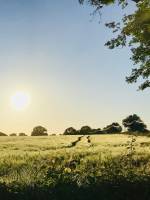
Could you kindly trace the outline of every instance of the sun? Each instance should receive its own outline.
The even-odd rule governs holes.
[[[12,95],[10,99],[11,105],[12,108],[19,111],[19,110],[23,110],[27,108],[29,106],[30,102],[30,95],[22,91],[19,91],[17,92],[13,95]]]

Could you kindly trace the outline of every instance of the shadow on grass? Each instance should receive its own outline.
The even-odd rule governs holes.
[[[36,186],[24,188],[14,187],[16,188],[6,187],[4,183],[0,185],[0,199],[3,200],[57,200],[149,200],[150,198],[150,180],[146,181],[138,182],[128,182],[124,180],[120,181],[122,182],[113,183],[107,182],[103,182],[95,185],[91,185],[84,187],[80,187],[75,184],[64,183],[60,183],[54,187],[52,188],[46,187],[40,187]]]

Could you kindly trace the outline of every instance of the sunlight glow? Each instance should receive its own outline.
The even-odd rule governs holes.
[[[29,106],[30,102],[30,96],[26,93],[22,91],[19,91],[17,92],[13,95],[11,96],[11,100],[10,98],[12,108],[19,111],[19,110],[23,110],[27,108]]]

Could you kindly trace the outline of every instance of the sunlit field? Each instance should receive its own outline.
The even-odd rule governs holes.
[[[150,200],[150,116],[149,109],[150,95],[149,91],[150,87],[150,0],[42,0],[1,0],[0,5],[0,84],[1,88],[0,101],[0,200]]]
[[[83,136],[77,135],[69,136],[57,135],[59,136],[31,137],[0,137],[0,146],[1,158],[6,156],[17,155],[21,156],[25,154],[30,156],[35,155],[57,155],[65,153],[70,155],[74,154],[83,153],[87,153],[91,156],[97,154],[105,155],[110,154],[114,156],[127,152],[127,147],[131,141],[132,135],[116,134],[106,135],[99,135]],[[142,136],[137,136],[134,145],[137,154],[150,154],[150,137]],[[77,141],[80,136],[82,138],[78,141]],[[78,143],[73,144],[71,143],[77,142]]]
[[[0,192],[1,196],[8,197],[15,199],[33,199],[33,195],[37,199],[45,198],[58,199],[88,199],[92,198],[92,192],[94,189],[95,198],[101,198],[105,199],[104,197],[111,199],[120,198],[124,192],[126,196],[131,195],[130,189],[134,190],[141,189],[136,192],[140,197],[149,193],[149,189],[146,187],[142,188],[140,184],[149,184],[150,164],[150,138],[145,136],[137,136],[118,134],[108,134],[110,135],[72,136],[58,136],[36,137],[0,137]],[[118,187],[118,193],[116,193],[116,187]],[[89,195],[86,197],[85,192]],[[110,192],[106,194],[106,190]],[[132,199],[135,199],[133,194]]]

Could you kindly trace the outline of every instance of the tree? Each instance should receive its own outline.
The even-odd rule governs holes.
[[[64,135],[76,135],[77,134],[77,130],[72,127],[67,128],[64,132]]]
[[[79,132],[82,136],[83,135],[90,134],[92,130],[91,127],[87,126],[83,126],[83,128],[82,126]]]
[[[15,133],[13,133],[8,136],[17,136],[17,134]]]
[[[28,136],[24,133],[19,133],[19,136]]]
[[[106,27],[113,29],[113,33],[118,33],[117,37],[112,39],[105,44],[107,46],[111,49],[113,49],[120,46],[123,47],[128,46],[131,50],[132,54],[131,58],[133,62],[134,66],[135,64],[137,66],[132,69],[132,74],[125,78],[128,83],[132,83],[137,82],[138,79],[141,78],[143,79],[143,82],[139,87],[140,90],[144,90],[146,88],[150,87],[150,1],[148,0],[133,0],[136,4],[137,9],[132,14],[128,15],[124,15],[120,22],[114,22],[106,23]],[[89,4],[95,8],[95,12],[100,12],[101,9],[105,6],[112,4],[116,2],[115,0],[79,0],[79,1],[82,5],[84,2],[88,2]],[[128,6],[129,1],[127,0],[117,0],[119,5],[122,5],[122,9]]]
[[[121,133],[122,131],[122,127],[118,124],[120,123],[115,122],[105,127],[103,130],[104,133]]]
[[[90,132],[90,134],[97,134],[95,135],[99,134],[102,134],[104,132],[99,128],[95,129],[92,129]]]
[[[140,117],[135,114],[134,114],[132,115],[131,115],[125,118],[122,122],[124,126],[125,127],[127,128],[129,132],[143,132],[147,131],[146,127],[147,127],[141,119]]]
[[[33,128],[33,130],[31,134],[31,136],[47,136],[48,135],[47,130],[47,129],[41,126],[35,126],[37,127]]]
[[[6,136],[8,135],[2,132],[0,132],[0,136]]]

